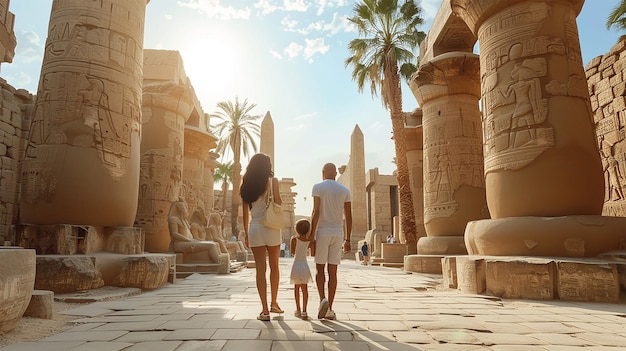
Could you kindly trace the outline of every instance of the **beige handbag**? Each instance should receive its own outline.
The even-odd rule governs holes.
[[[273,183],[272,178],[269,178],[269,199],[266,207],[264,220],[263,224],[267,227],[280,230],[284,227],[284,221],[282,213],[282,206],[274,202],[272,183]]]

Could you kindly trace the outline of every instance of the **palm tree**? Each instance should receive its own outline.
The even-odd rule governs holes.
[[[348,19],[357,26],[359,38],[351,40],[348,46],[351,56],[345,60],[345,67],[352,66],[352,78],[357,84],[359,92],[363,92],[364,86],[369,83],[372,96],[381,95],[383,106],[390,112],[395,149],[401,213],[401,223],[410,251],[416,251],[417,235],[411,189],[404,131],[404,114],[402,110],[402,97],[400,75],[407,80],[418,68],[410,61],[415,59],[413,52],[425,37],[425,33],[416,29],[422,24],[421,9],[413,0],[405,0],[400,7],[397,0],[363,0],[356,3],[353,10],[354,16]]]
[[[224,215],[225,214],[226,204],[226,197],[229,185],[232,181],[233,169],[233,161],[229,161],[225,163],[219,163],[213,175],[214,182],[222,182],[222,204],[221,209]],[[223,225],[222,228],[223,231]]]
[[[621,0],[619,4],[613,9],[606,21],[606,27],[610,30],[614,25],[617,29],[622,31],[626,30],[626,0]]]
[[[240,196],[241,170],[241,155],[247,158],[250,153],[250,147],[255,153],[257,150],[257,144],[254,137],[260,137],[260,125],[254,122],[263,117],[260,115],[251,115],[251,110],[255,108],[256,104],[248,103],[247,98],[242,102],[236,97],[234,103],[231,101],[222,101],[217,103],[217,107],[222,110],[215,112],[212,116],[219,120],[213,129],[219,140],[216,150],[222,155],[230,149],[233,153],[232,182],[233,185],[231,207],[231,225],[232,235],[238,236],[237,220],[238,214],[238,208],[241,202]]]

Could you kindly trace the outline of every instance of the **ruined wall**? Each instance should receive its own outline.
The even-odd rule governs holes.
[[[34,109],[34,96],[24,89],[16,89],[7,83],[4,79],[0,79],[0,87],[1,91],[0,98],[0,245],[5,241],[10,241],[15,245],[15,236],[14,227],[18,219],[18,197],[20,184],[21,162],[24,158],[27,136]]]
[[[606,54],[595,58],[586,66],[586,73],[591,100],[591,105],[599,150],[601,156],[605,180],[605,201],[602,215],[626,217],[626,84],[625,80],[626,58],[626,40],[621,40]]]

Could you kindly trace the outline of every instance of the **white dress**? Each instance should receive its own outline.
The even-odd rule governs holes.
[[[309,246],[310,241],[303,241],[296,238],[296,245],[294,257],[290,275],[290,284],[307,284],[312,282],[312,277],[310,269],[307,260],[307,250]]]

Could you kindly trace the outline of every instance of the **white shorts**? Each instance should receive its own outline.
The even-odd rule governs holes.
[[[278,246],[282,243],[281,232],[282,231],[266,227],[262,224],[252,222],[254,223],[250,223],[249,230],[249,236],[248,238],[250,247],[274,246]]]
[[[315,243],[315,264],[328,264],[339,265],[342,256],[343,244],[343,235],[339,236],[335,235],[329,235],[325,236],[317,236]]]

